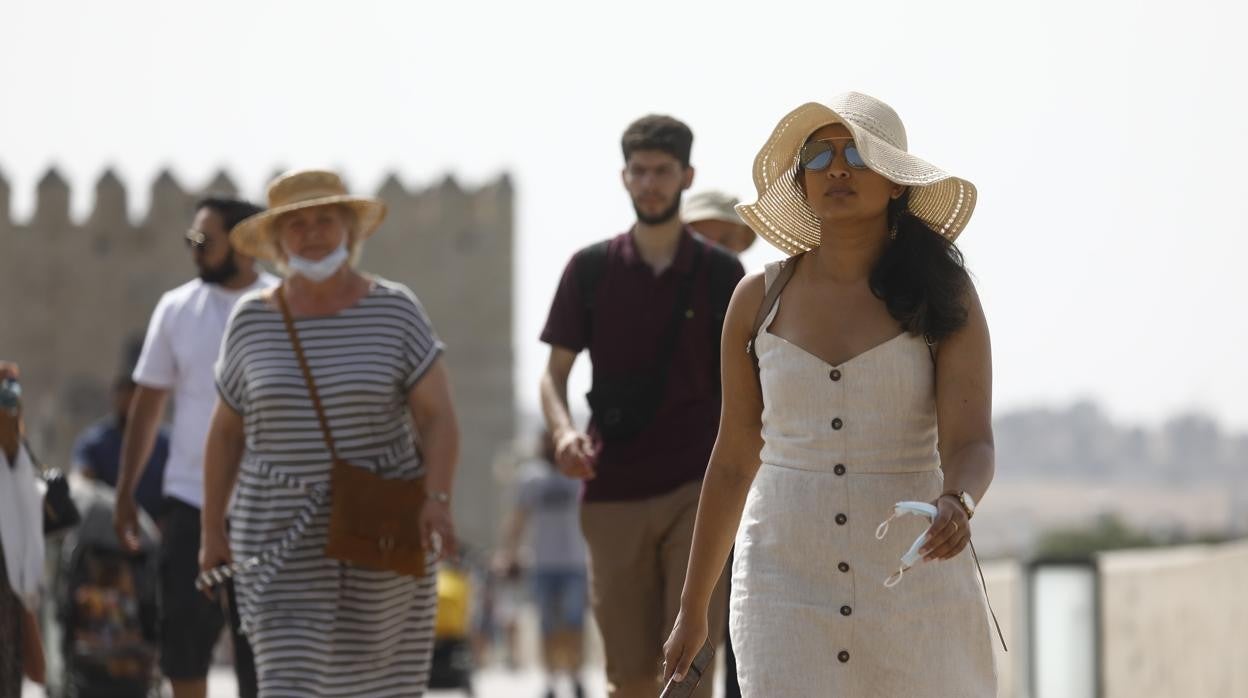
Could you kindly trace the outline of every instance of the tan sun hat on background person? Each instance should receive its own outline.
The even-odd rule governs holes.
[[[279,215],[295,210],[333,204],[348,206],[357,218],[353,241],[357,245],[375,232],[385,217],[387,209],[386,204],[378,198],[350,195],[338,174],[324,170],[292,170],[276,177],[269,185],[267,191],[268,209],[241,221],[230,233],[230,243],[239,252],[261,260],[273,261],[279,259],[275,236],[271,228]]]
[[[697,224],[712,221],[720,222],[739,227],[735,234],[745,237],[739,242],[741,249],[732,251],[739,253],[750,247],[754,243],[755,235],[735,209],[740,204],[739,199],[721,191],[707,190],[691,195],[681,205],[681,221],[706,236],[708,231],[700,229]],[[716,241],[723,245],[725,241]]]
[[[834,97],[827,105],[811,102],[800,106],[782,118],[755,159],[753,173],[758,199],[755,203],[738,205],[735,209],[752,229],[787,254],[793,255],[816,248],[821,242],[821,226],[797,183],[800,150],[813,133],[823,126],[840,123],[847,127],[867,167],[891,182],[910,187],[908,210],[939,234],[953,242],[969,221],[976,203],[977,191],[971,182],[954,176],[907,152],[907,137],[901,120],[892,108],[877,99],[853,91]]]
[[[681,211],[681,219],[685,224],[708,220],[715,220],[738,224],[746,223],[736,211],[735,207],[740,203],[738,199],[722,192],[712,190],[699,192],[690,196],[684,201]]]

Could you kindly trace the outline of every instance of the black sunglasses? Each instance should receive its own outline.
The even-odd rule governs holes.
[[[209,244],[209,240],[203,231],[193,228],[187,230],[184,236],[184,241],[188,248],[203,250],[207,248]]]
[[[799,160],[801,167],[807,171],[822,171],[831,166],[836,156],[836,148],[832,140],[819,140],[806,143],[800,151]],[[852,141],[845,144],[842,148],[847,164],[854,169],[867,169],[867,164]]]

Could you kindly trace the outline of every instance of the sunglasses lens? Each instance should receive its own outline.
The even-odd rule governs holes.
[[[834,151],[830,143],[824,142],[814,142],[803,147],[801,155],[801,161],[803,169],[814,171],[826,169],[831,163],[834,157]]]
[[[844,152],[847,163],[852,167],[859,169],[865,169],[866,165],[865,161],[862,157],[857,148],[856,145],[847,145]]]

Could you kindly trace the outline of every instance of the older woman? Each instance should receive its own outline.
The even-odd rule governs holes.
[[[221,564],[233,562],[242,624],[254,648],[261,696],[418,696],[424,693],[431,659],[435,597],[434,565],[455,543],[449,503],[458,448],[458,431],[439,341],[416,297],[404,286],[360,273],[353,265],[360,245],[380,224],[386,208],[379,200],[348,195],[336,174],[323,171],[296,171],[277,178],[269,187],[269,210],[244,221],[231,234],[231,243],[243,253],[274,262],[288,273],[280,287],[241,298],[228,325],[217,370],[219,396],[206,449],[201,566],[212,575]],[[419,490],[391,514],[391,533],[370,539],[355,526],[375,513],[363,508],[339,510],[362,496],[344,487],[362,477],[384,484],[363,499]],[[336,548],[343,529],[385,553],[403,547],[403,519],[409,515],[419,530],[418,565],[365,564]],[[224,525],[231,496],[230,531]]]
[[[974,210],[975,188],[908,153],[904,127],[891,107],[864,95],[849,92],[826,105],[807,103],[783,118],[754,162],[758,202],[737,208],[754,231],[793,257],[741,282],[729,306],[723,341],[724,404],[720,429],[705,481],[679,618],[666,646],[669,673],[683,679],[707,633],[707,602],[736,535],[730,624],[744,696],[996,696],[991,628],[969,543],[975,502],[983,498],[993,476],[990,343],[983,310],[954,242]],[[898,502],[918,500],[906,507],[929,515],[901,517],[886,529]],[[929,526],[916,559],[904,554]]]

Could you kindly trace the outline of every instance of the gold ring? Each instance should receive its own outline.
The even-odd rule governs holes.
[[[952,522],[955,531],[959,530],[959,526],[956,522]]]

